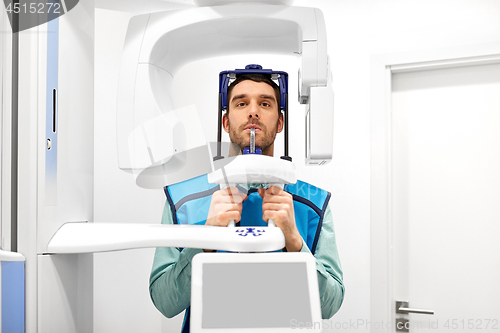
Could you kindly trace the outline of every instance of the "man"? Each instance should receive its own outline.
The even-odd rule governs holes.
[[[331,318],[339,309],[343,301],[344,291],[341,266],[338,256],[329,201],[330,193],[303,182],[287,185],[283,191],[277,187],[264,184],[256,185],[245,185],[219,190],[219,186],[207,183],[205,175],[185,182],[166,187],[165,191],[167,198],[162,221],[166,224],[178,223],[201,224],[225,227],[232,219],[242,225],[266,225],[268,220],[272,219],[277,227],[281,228],[285,237],[285,247],[283,251],[313,253],[316,259],[322,312],[323,319]],[[222,118],[224,130],[229,133],[230,141],[242,149],[250,145],[250,128],[255,128],[256,146],[261,147],[263,155],[273,156],[275,136],[283,130],[283,114],[279,111],[280,99],[279,87],[267,75],[257,74],[241,74],[228,88],[228,111]],[[150,280],[150,293],[154,304],[165,316],[172,317],[187,309],[182,332],[189,332],[189,320],[191,261],[194,255],[202,251],[210,250],[167,248],[157,248]],[[232,150],[229,155],[235,155],[241,152]]]

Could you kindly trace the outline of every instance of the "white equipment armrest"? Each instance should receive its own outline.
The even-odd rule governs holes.
[[[65,223],[56,233],[48,244],[48,253],[87,253],[113,251],[140,248],[171,247],[182,247],[240,252],[263,252],[281,250],[285,245],[284,236],[280,228],[258,227],[242,227],[228,228],[200,225],[171,225],[115,223]]]

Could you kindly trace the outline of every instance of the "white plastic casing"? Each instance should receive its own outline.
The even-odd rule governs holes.
[[[228,184],[236,184],[240,183],[247,184],[284,184],[296,183],[297,179],[295,170],[295,166],[292,162],[281,159],[263,155],[253,154],[239,155],[235,157],[229,158],[230,162],[222,167],[218,167],[212,173],[208,174],[208,183],[225,185]]]
[[[333,90],[328,86],[326,87],[311,87],[309,104],[306,110],[305,122],[306,126],[306,164],[311,165],[323,165],[330,162],[332,158],[333,144],[333,109],[334,101]]]

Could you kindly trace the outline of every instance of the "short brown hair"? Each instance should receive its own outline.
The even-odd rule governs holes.
[[[252,73],[250,74],[242,74],[237,77],[235,81],[234,81],[228,86],[227,93],[227,108],[226,112],[229,112],[229,106],[230,98],[233,88],[239,83],[246,80],[250,80],[256,82],[262,82],[266,83],[272,87],[274,91],[277,102],[279,112],[281,111],[280,104],[281,98],[280,89],[278,85],[267,75],[263,74]]]

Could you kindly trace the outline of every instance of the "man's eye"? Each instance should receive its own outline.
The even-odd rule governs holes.
[[[247,105],[243,102],[241,102],[236,105],[237,107],[241,107]]]
[[[264,102],[260,104],[265,107],[269,107],[272,105],[268,104],[270,103]]]

